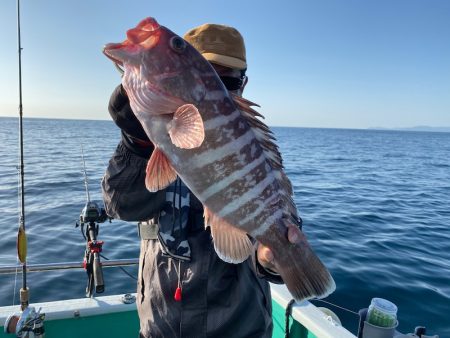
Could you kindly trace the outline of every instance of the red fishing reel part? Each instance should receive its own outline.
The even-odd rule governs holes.
[[[88,249],[89,249],[91,253],[98,253],[102,252],[102,247],[104,243],[104,241],[99,241],[95,240],[93,241],[89,241],[88,244]]]
[[[102,247],[104,243],[104,241],[101,241],[96,240],[92,241],[88,241],[87,246],[83,260],[83,267],[86,271],[87,270],[88,260],[88,256],[90,256],[90,254],[96,254],[94,253],[100,254],[98,253],[102,252]],[[90,263],[88,264],[91,264],[91,260]]]

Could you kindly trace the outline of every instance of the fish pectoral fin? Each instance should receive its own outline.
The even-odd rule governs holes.
[[[165,188],[169,185],[176,180],[177,174],[173,168],[165,154],[158,148],[155,148],[147,164],[146,171],[145,184],[147,189],[151,192],[155,192]]]
[[[198,109],[193,104],[184,104],[178,108],[174,114],[172,121],[168,123],[167,127],[169,135],[173,144],[179,148],[190,149],[197,148],[202,144],[205,137],[203,121]]]
[[[205,207],[204,209],[205,217],[205,224],[210,226],[215,250],[218,256],[225,262],[237,264],[243,262],[252,254],[255,249],[251,241],[246,232],[229,224],[229,223],[218,217]]]

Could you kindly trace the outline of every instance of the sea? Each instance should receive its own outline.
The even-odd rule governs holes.
[[[327,307],[337,314],[344,326],[356,334],[359,319],[358,310],[369,307],[372,297],[386,298],[398,306],[399,332],[413,332],[416,326],[426,326],[428,334],[439,334],[441,338],[450,337],[450,133],[378,130],[291,128],[274,127],[273,131],[283,157],[286,172],[293,184],[296,204],[304,223],[303,229],[315,251],[333,275],[337,286],[336,291],[323,301],[313,301],[314,305]],[[119,130],[112,121],[39,119],[24,118],[24,141],[25,223],[28,240],[27,264],[82,262],[86,243],[76,222],[86,201],[86,197],[81,150],[83,146],[90,199],[101,201],[101,178],[120,138]],[[17,264],[16,243],[20,207],[19,190],[19,120],[3,117],[0,121],[0,266]],[[87,280],[85,270],[35,272],[26,274],[31,303],[84,297]],[[100,224],[98,239],[103,240],[103,259],[138,258],[139,242],[135,223],[113,220]],[[117,268],[104,268],[105,294],[135,292],[137,267],[127,267],[125,272]],[[0,306],[18,304],[18,291],[23,283],[20,271],[17,275],[0,275]]]

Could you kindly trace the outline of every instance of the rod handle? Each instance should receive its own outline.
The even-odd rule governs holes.
[[[29,303],[29,289],[27,288],[21,288],[20,291],[20,298],[21,308],[22,312],[24,310],[28,307]]]
[[[103,293],[105,288],[104,285],[103,274],[99,256],[98,253],[94,253],[93,270],[94,282],[96,293]]]

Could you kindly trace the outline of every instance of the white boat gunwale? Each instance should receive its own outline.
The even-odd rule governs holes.
[[[136,311],[136,303],[126,304],[122,301],[124,294],[118,294],[116,295],[102,296],[98,297],[63,300],[29,304],[37,309],[42,308],[41,312],[46,313],[45,321],[68,319],[73,319],[115,313],[131,311]],[[296,304],[292,307],[292,317],[309,331],[319,338],[356,338],[356,336],[341,326],[329,320],[325,314],[314,305],[308,301],[304,301]],[[291,299],[291,295],[284,285],[279,285],[271,284],[271,291],[272,299],[283,308],[286,308]],[[13,305],[0,307],[0,325],[4,325],[7,318],[11,314],[19,311],[21,305]],[[135,293],[130,295],[137,297]]]

